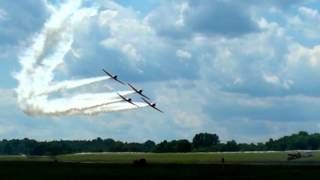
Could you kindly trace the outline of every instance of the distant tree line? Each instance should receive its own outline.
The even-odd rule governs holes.
[[[275,140],[271,139],[264,143],[238,143],[234,140],[228,141],[224,143],[220,142],[218,135],[215,134],[203,133],[196,134],[190,143],[187,139],[169,141],[165,140],[157,144],[150,140],[143,143],[130,143],[118,141],[111,139],[105,139],[97,138],[93,140],[73,140],[45,141],[38,141],[26,138],[21,140],[16,139],[10,140],[3,139],[0,143],[0,154],[7,155],[15,155],[19,154],[34,155],[53,155],[86,152],[153,152],[157,153],[176,152],[216,152],[251,151],[261,151],[274,150],[278,151],[289,150],[316,150],[320,148],[320,133],[309,134],[306,132],[300,132],[289,136],[285,136]]]

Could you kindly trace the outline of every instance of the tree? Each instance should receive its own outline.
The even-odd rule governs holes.
[[[156,145],[155,142],[154,142],[150,140],[149,140],[144,143],[143,144],[143,152],[152,152],[154,149]]]
[[[187,140],[173,140],[175,141],[171,141],[169,144],[169,146],[172,152],[190,152],[192,148],[191,143]]]
[[[320,144],[320,135],[318,134],[314,134],[309,137],[308,142],[309,149],[315,150],[319,148]]]
[[[14,154],[13,153],[13,149],[14,149],[11,144],[7,143],[6,145],[5,143],[4,149],[4,153],[10,155]]]
[[[123,152],[127,151],[125,147],[123,142],[119,141],[117,141],[114,143],[113,144],[110,148],[110,151],[113,152]]]
[[[256,145],[253,143],[248,144],[244,143],[240,143],[242,144],[238,144],[240,152],[241,151],[255,151],[256,149]]]
[[[246,143],[237,144],[237,142],[233,140],[226,143],[219,143],[219,137],[215,134],[204,133],[196,134],[193,139],[192,144],[187,140],[183,139],[182,140],[164,141],[158,144],[150,140],[143,143],[130,143],[118,141],[111,139],[106,139],[98,138],[91,140],[76,140],[42,141],[38,141],[26,138],[21,140],[17,139],[7,140],[6,139],[0,140],[0,154],[13,155],[21,154],[32,155],[49,155],[53,157],[59,154],[87,152],[125,152],[129,151],[138,152],[188,152],[192,151],[197,152],[220,151],[251,151],[274,150],[283,150],[310,149],[315,150],[320,148],[320,133],[309,134],[306,132],[302,131],[289,136],[285,136],[278,139],[269,139],[267,142],[263,143],[250,144]]]
[[[199,133],[201,134],[196,134],[193,139],[192,143],[195,148],[204,147],[209,147],[213,145],[215,145],[219,143],[219,139],[218,135],[214,134],[204,133]]]
[[[223,150],[225,151],[229,151],[230,152],[231,151],[236,152],[234,151],[239,151],[240,149],[235,140],[230,140],[232,141],[229,141],[224,145]]]
[[[154,152],[162,153],[165,152],[169,152],[168,143],[165,139],[163,142],[161,142],[155,146]]]
[[[301,131],[297,134],[300,136],[308,136],[309,134],[308,133],[304,131]]]
[[[45,153],[45,148],[43,144],[38,144],[38,145],[34,147],[34,149],[29,153],[32,155],[44,155]]]

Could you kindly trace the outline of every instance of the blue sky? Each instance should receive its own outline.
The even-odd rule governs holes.
[[[256,142],[278,137],[299,131],[318,132],[320,128],[320,34],[320,3],[316,1],[272,0],[263,3],[257,0],[201,0],[197,1],[185,0],[146,0],[140,1],[118,0],[103,0],[93,1],[83,0],[82,8],[97,8],[98,14],[86,19],[75,29],[72,50],[64,59],[64,64],[55,74],[55,80],[87,78],[102,75],[101,67],[117,73],[123,80],[131,82],[145,89],[147,94],[153,98],[166,113],[160,114],[148,108],[123,112],[106,113],[95,116],[65,116],[61,117],[29,116],[22,112],[17,104],[15,89],[18,83],[14,76],[21,69],[19,58],[32,43],[36,34],[40,32],[52,14],[51,7],[58,7],[67,2],[62,0],[27,0],[18,3],[9,0],[0,2],[0,85],[0,138],[33,138],[41,140],[56,139],[90,139],[98,137],[142,142],[148,139],[154,140],[192,138],[195,133],[202,132],[218,133],[223,141],[234,139],[241,142]],[[116,84],[109,82],[81,90],[104,91],[105,86],[112,86]]]

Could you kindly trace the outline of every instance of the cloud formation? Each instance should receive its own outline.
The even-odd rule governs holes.
[[[123,102],[117,93],[120,93],[125,96],[133,93],[131,92],[121,92],[98,94],[80,94],[69,98],[65,97],[52,99],[47,98],[49,94],[66,89],[74,89],[79,87],[88,85],[109,79],[108,77],[99,77],[76,80],[72,80],[61,82],[54,82],[54,72],[60,65],[64,63],[64,59],[67,53],[72,49],[71,47],[74,39],[73,34],[76,28],[80,26],[83,21],[97,14],[96,8],[81,8],[82,4],[81,0],[69,1],[61,6],[59,9],[55,9],[52,5],[48,5],[53,12],[51,16],[44,26],[41,32],[34,37],[34,41],[30,49],[28,47],[19,60],[23,69],[15,76],[19,83],[16,89],[19,107],[28,114],[35,115],[47,115],[56,116],[82,114],[83,115],[90,115],[105,112],[119,111],[133,109],[147,106],[142,103],[135,103],[137,106]]]
[[[246,1],[213,0],[193,1],[185,0],[173,1],[167,0],[139,13],[138,5],[133,7],[124,3],[119,4],[115,1],[97,1],[93,3],[86,0],[83,8],[96,7],[96,15],[85,19],[73,31],[72,43],[68,44],[68,52],[63,55],[66,61],[55,68],[55,80],[62,83],[51,84],[45,91],[51,92],[64,88],[63,83],[70,84],[64,79],[78,79],[101,76],[100,68],[105,68],[117,73],[126,81],[131,81],[146,89],[150,96],[154,98],[167,114],[158,117],[148,110],[144,110],[140,113],[134,112],[97,116],[93,121],[75,117],[81,119],[77,128],[84,129],[88,136],[112,136],[124,139],[141,140],[147,136],[153,139],[188,138],[200,131],[216,132],[224,139],[236,138],[245,141],[256,141],[271,137],[275,137],[300,130],[318,131],[319,126],[317,113],[319,90],[319,47],[318,28],[317,23],[319,14],[316,1],[271,1],[263,2],[254,0]],[[17,36],[0,34],[1,48],[5,49],[21,40],[30,41],[32,33],[39,32],[44,22],[48,20],[51,11],[49,7],[33,11],[28,10],[29,5],[25,4],[22,12],[27,13],[32,25],[24,24],[19,14],[16,24],[7,24],[12,28],[11,32],[19,32],[20,28],[27,31]],[[7,6],[0,6],[6,12],[5,19],[11,19],[17,15],[13,15],[11,8],[21,8],[6,1]],[[95,91],[100,93],[105,87],[96,86],[92,87],[82,87],[81,92]],[[54,128],[70,127],[72,123],[60,122],[56,126],[50,123]],[[16,57],[12,51],[9,55],[0,55],[0,58]],[[8,67],[19,67],[7,62],[3,66]],[[44,7],[46,1],[42,1],[35,7]],[[77,137],[73,134],[65,133],[65,137]],[[55,136],[53,132],[58,129],[52,129],[50,136]],[[50,46],[55,39],[46,43]],[[86,100],[87,93],[81,99]],[[46,94],[43,90],[38,94]],[[58,0],[55,5],[60,6]],[[44,53],[41,57],[48,57]]]

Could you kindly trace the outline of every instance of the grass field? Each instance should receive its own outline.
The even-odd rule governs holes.
[[[269,152],[267,153],[166,153],[162,154],[146,153],[90,153],[63,155],[54,157],[44,156],[0,156],[0,179],[97,179],[174,179],[193,179],[197,177],[204,179],[286,179],[317,179],[320,174],[320,152],[315,152],[313,157],[291,161],[287,161],[287,152]],[[133,160],[144,158],[148,161],[148,165],[141,167],[133,165]],[[222,156],[225,160],[226,164],[222,166],[221,161]]]
[[[132,164],[135,159],[145,158],[149,164],[220,164],[223,157],[226,164],[320,164],[320,152],[317,151],[313,153],[313,157],[300,159],[291,161],[287,161],[287,152],[255,152],[241,153],[243,152],[235,153],[85,153],[77,154],[61,155],[53,157],[47,156],[26,156],[22,155],[12,156],[0,156],[0,161],[48,161],[71,162],[94,163],[119,164]]]
[[[225,163],[230,164],[266,164],[284,164],[307,163],[320,163],[320,152],[315,152],[313,157],[309,158],[305,158],[297,160],[291,161],[287,161],[287,152],[275,152],[259,153],[255,153],[249,152],[251,153],[165,153],[161,154],[151,153],[111,153],[85,154],[67,155],[59,156],[57,159],[61,161],[74,162],[94,162],[113,163],[128,164],[132,163],[136,159],[145,158],[149,163],[156,164],[162,163],[167,164],[220,164],[223,157],[225,159]]]

